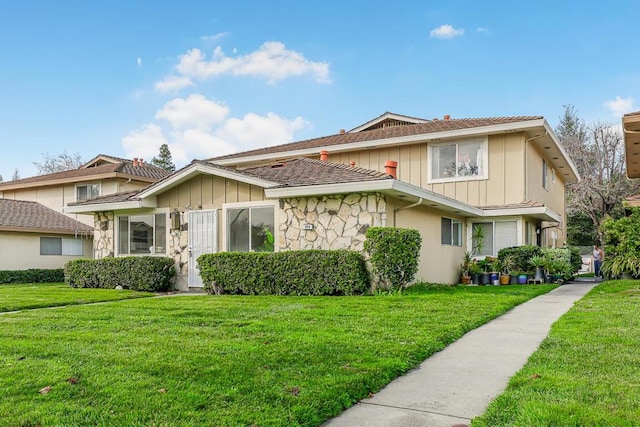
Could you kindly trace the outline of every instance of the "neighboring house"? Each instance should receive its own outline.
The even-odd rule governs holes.
[[[0,199],[26,200],[37,202],[63,214],[63,209],[68,203],[82,201],[94,197],[128,191],[141,189],[167,176],[169,173],[163,169],[137,159],[131,160],[100,154],[77,169],[42,175],[0,183]],[[78,215],[74,214],[69,216],[88,225],[93,225],[93,215]]]
[[[565,233],[565,184],[579,180],[578,172],[543,117],[504,117],[500,118],[427,120],[390,113],[386,113],[348,132],[201,161],[196,161],[141,191],[70,203],[65,212],[79,214],[94,213],[98,232],[94,241],[95,255],[161,254],[174,257],[179,268],[178,289],[203,286],[194,264],[197,257],[206,252],[262,250],[269,249],[264,241],[271,232],[275,237],[275,250],[362,248],[366,229],[372,225],[418,228],[423,238],[418,279],[433,282],[457,283],[459,265],[465,251],[474,247],[473,228],[485,230],[485,242],[477,256],[495,255],[503,247],[527,244],[563,246]]]
[[[56,268],[62,268],[66,262],[72,259],[92,256],[92,243],[93,227],[77,221],[35,202],[27,201],[0,199],[0,270],[19,270],[33,268],[51,269]]]
[[[640,178],[640,111],[623,115],[622,122],[625,146],[625,155],[627,176],[630,178]]]

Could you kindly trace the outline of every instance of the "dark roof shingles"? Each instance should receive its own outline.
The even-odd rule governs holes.
[[[93,227],[75,220],[40,204],[36,202],[18,200],[0,199],[0,228],[5,227],[32,229],[57,230],[64,232],[93,232]]]

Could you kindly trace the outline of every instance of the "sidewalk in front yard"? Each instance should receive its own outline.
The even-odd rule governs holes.
[[[510,378],[521,368],[547,335],[552,324],[599,282],[591,280],[566,284],[518,306],[502,316],[468,333],[442,351],[429,358],[416,369],[392,382],[371,398],[363,400],[340,415],[324,424],[325,427],[390,426],[416,427],[421,426],[458,426],[470,424],[472,418],[482,414],[490,402],[505,389]]]

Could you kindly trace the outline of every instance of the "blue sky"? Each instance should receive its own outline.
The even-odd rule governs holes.
[[[543,115],[555,127],[566,103],[574,105],[583,119],[619,122],[621,113],[640,110],[640,56],[634,50],[640,37],[640,2],[574,2],[540,1],[526,4],[512,1],[423,1],[395,3],[376,1],[323,2],[259,1],[216,2],[34,1],[0,2],[0,169],[1,176],[8,181],[17,167],[22,178],[37,174],[32,162],[42,160],[42,154],[79,153],[86,161],[99,153],[151,159],[163,142],[168,143],[178,167],[195,158],[204,158],[258,147],[337,133],[341,128],[350,129],[386,111],[426,118],[450,114],[453,118],[528,115]]]

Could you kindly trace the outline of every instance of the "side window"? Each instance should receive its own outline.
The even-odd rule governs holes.
[[[442,217],[441,220],[441,244],[444,245],[461,246],[462,236],[462,225],[460,221]]]

